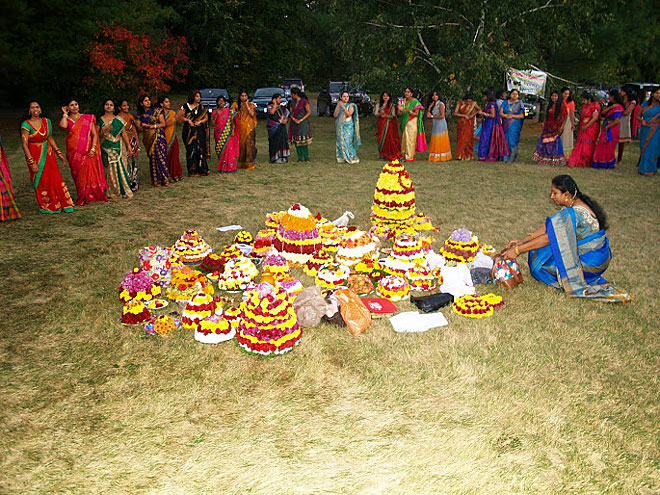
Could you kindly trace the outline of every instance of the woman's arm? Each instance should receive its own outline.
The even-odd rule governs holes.
[[[97,148],[98,150],[99,137],[97,125],[92,125],[91,133],[92,137],[92,145],[88,153],[87,152],[87,156],[91,158],[95,155]]]
[[[38,172],[38,166],[35,161],[31,154],[28,146],[29,130],[21,127],[21,142],[25,157],[27,163],[29,168],[33,172]]]
[[[344,107],[344,110],[347,116],[350,117],[354,114],[355,108],[351,105]]]
[[[543,226],[527,235],[523,239],[519,240],[512,240],[506,245],[505,250],[509,249],[516,245],[523,243],[528,242],[542,235],[546,234],[546,228],[544,224]]]
[[[590,119],[582,128],[583,129],[585,129],[596,123],[599,117],[599,113],[598,110],[594,110]]]
[[[305,115],[301,118],[299,119],[295,119],[292,115],[291,119],[296,123],[299,124],[306,119],[311,115],[311,108],[308,102],[305,106],[305,111],[306,111]]]
[[[607,130],[615,126],[615,125],[619,125],[620,119],[621,118],[617,118],[615,119],[614,119],[608,124],[603,128],[606,130]]]
[[[209,116],[208,111],[205,110],[204,112],[204,116],[198,121],[195,124],[195,125],[200,126],[203,124],[207,123],[209,119]]]
[[[427,118],[433,119],[436,117],[432,114],[432,110],[435,105],[435,101],[434,101],[432,102],[431,102],[427,110],[426,115]]]
[[[407,111],[410,115],[412,117],[418,117],[420,110],[421,109],[414,109],[410,110],[406,109],[405,111]]]
[[[63,162],[65,161],[64,157],[61,151],[57,145],[55,141],[53,136],[51,135],[48,139],[48,143],[50,144],[57,155]]]
[[[549,245],[549,239],[547,233],[544,233],[527,241],[521,242],[510,247],[503,252],[502,255],[505,259],[515,259],[519,255],[529,251],[543,247]]]
[[[459,114],[459,110],[460,102],[457,102],[454,113],[455,118],[456,117],[467,117],[467,115],[460,113]]]
[[[66,107],[62,107],[62,110],[63,114],[59,122],[60,129],[61,128],[66,130],[68,126],[68,115],[66,111]]]
[[[124,129],[121,133],[121,138],[125,145],[127,152],[128,157],[132,156],[130,144],[130,141]]]
[[[444,119],[445,117],[445,104],[441,102],[439,102],[437,103],[439,110],[440,108],[439,113],[437,116],[438,119]]]
[[[254,107],[248,102],[246,102],[246,108],[249,116],[251,117],[255,117],[256,113],[255,107]]]
[[[624,111],[623,116],[627,116],[631,114],[633,111],[636,105],[636,103],[635,101],[631,101]]]
[[[176,115],[176,120],[179,125],[183,124],[187,119],[185,117],[185,113],[183,109],[183,107],[182,107],[178,109]]]

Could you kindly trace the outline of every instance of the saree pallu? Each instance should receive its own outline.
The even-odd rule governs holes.
[[[518,156],[520,136],[524,121],[524,118],[520,119],[515,119],[502,119],[502,125],[504,132],[506,141],[509,148],[509,154],[503,157],[503,161],[510,162],[516,161]],[[508,100],[505,100],[502,105],[502,109],[503,113],[513,115],[524,115],[524,105],[519,100],[511,104]]]
[[[69,163],[72,176],[75,183],[77,194],[76,205],[82,206],[95,201],[108,201],[104,192],[107,188],[100,152],[95,152],[92,157],[87,156],[93,144],[92,134],[93,126],[96,126],[96,119],[94,115],[86,114],[81,114],[77,121],[67,118],[67,134],[65,142],[67,159]]]
[[[660,156],[660,131],[658,127],[660,120],[660,104],[648,109],[648,102],[644,102],[640,111],[644,112],[643,117],[644,122],[652,124],[649,126],[641,126],[639,131],[640,141],[640,156],[638,164],[638,172],[641,174],[648,174],[657,173]]]
[[[440,119],[432,119],[432,128],[431,139],[429,149],[429,161],[434,162],[441,162],[451,160],[452,156],[447,123],[445,118]],[[440,115],[440,101],[433,106],[431,111],[432,115]]]
[[[572,127],[573,122],[570,122],[569,118],[574,118],[575,110],[575,103],[576,102],[572,101],[565,104],[567,111],[567,119],[563,127],[563,130],[561,135],[561,139],[564,155],[568,159],[571,155],[574,148],[574,136],[573,132]],[[573,113],[573,117],[571,117],[571,110]]]
[[[641,124],[637,118],[639,114],[641,105],[637,104],[634,109],[632,113],[631,132],[633,139],[637,139],[639,131]]]
[[[169,183],[169,169],[167,143],[163,129],[149,129],[143,128],[143,140],[149,160],[151,182],[154,186],[159,184],[166,185]],[[161,109],[150,110],[141,115],[141,122],[144,124],[149,124],[153,125],[158,123]]]
[[[575,209],[569,207],[546,219],[546,230],[550,244],[539,249],[530,251],[528,257],[530,272],[533,278],[558,289],[562,289],[571,297],[585,298],[603,302],[617,302],[622,303],[631,301],[630,295],[621,292],[601,276],[608,267],[612,257],[608,239],[603,229],[584,237],[578,234],[578,228]]]
[[[172,181],[177,181],[183,179],[183,173],[179,155],[180,150],[177,136],[176,135],[176,114],[173,110],[169,110],[164,114],[166,125],[164,129],[165,133],[165,138],[168,150],[167,155],[167,161],[169,169],[169,175]]]
[[[345,107],[354,109],[352,116],[346,116],[344,108],[340,109],[338,116],[335,121],[336,139],[336,158],[338,163],[344,163],[355,164],[359,163],[359,159],[357,155],[357,150],[361,142],[358,109],[354,103],[350,103]]]
[[[377,138],[379,154],[379,158],[385,159],[391,161],[396,160],[402,157],[401,148],[401,144],[399,136],[398,125],[396,117],[396,104],[390,103],[389,107],[386,107],[387,113],[393,118],[379,117],[377,124]]]
[[[289,111],[281,106],[272,114],[268,113],[267,118],[267,126],[269,145],[269,149],[270,163],[287,163],[290,152],[288,140],[288,136],[286,126],[283,122],[289,115]],[[267,107],[272,109],[272,103]]]
[[[132,198],[133,194],[129,184],[129,176],[126,165],[125,158],[126,154],[122,143],[121,134],[126,125],[125,121],[119,117],[115,117],[110,123],[106,123],[100,118],[100,131],[106,126],[110,126],[109,132],[104,135],[100,134],[101,144],[101,153],[104,165],[108,171],[108,196],[112,198],[120,196],[126,198]]]
[[[478,161],[492,162],[499,161],[504,157],[510,155],[509,150],[499,114],[499,110],[495,102],[489,102],[484,109],[484,113],[489,113],[493,108],[495,112],[495,117],[485,117],[482,123],[479,140],[478,153]]]
[[[191,176],[200,175],[208,175],[209,171],[207,159],[209,153],[207,135],[207,131],[208,127],[207,123],[196,126],[192,126],[185,122],[182,131],[182,137],[186,151],[186,158],[188,174]],[[181,107],[184,112],[184,116],[196,123],[202,121],[207,111],[206,107],[200,104],[193,108],[187,103]]]
[[[299,124],[297,124],[291,119],[289,125],[289,141],[297,146],[307,146],[312,144],[313,140],[310,122],[309,119],[306,119]],[[305,98],[301,98],[296,105],[292,112],[292,116],[299,120],[306,115],[306,106],[309,102]]]
[[[591,167],[597,139],[600,128],[598,119],[586,129],[584,127],[591,119],[594,113],[600,113],[600,104],[596,101],[583,106],[580,116],[580,126],[575,147],[567,163],[568,167]]]
[[[555,116],[555,107],[553,103],[547,114],[543,129],[538,141],[537,146],[532,158],[535,162],[556,166],[564,166],[567,162],[564,154],[563,145],[560,134],[563,128],[567,118],[567,112],[566,105],[562,105],[560,115]]]
[[[455,157],[459,160],[472,160],[473,156],[474,142],[475,137],[474,130],[475,118],[473,116],[469,118],[459,117],[457,123],[457,143],[455,151]],[[465,115],[471,115],[477,105],[473,101],[470,105],[466,102],[460,102],[458,109],[458,113]]]
[[[215,150],[219,159],[217,169],[220,172],[228,173],[237,171],[237,161],[239,150],[239,138],[236,130],[237,122],[237,115],[234,109],[222,108],[224,109],[214,111],[212,115],[215,119],[214,137],[215,139]]]
[[[14,198],[10,172],[6,153],[1,141],[0,142],[0,221],[16,220],[22,217]]]
[[[614,120],[621,118],[624,110],[622,106],[618,104],[614,104],[606,109],[603,113],[603,120],[601,126],[600,137],[595,148],[592,164],[593,168],[597,168],[614,169],[616,164],[616,148],[619,136],[619,125],[615,125],[609,129],[603,129]]]
[[[416,98],[404,104],[404,113],[401,118],[399,123],[401,139],[401,150],[407,162],[415,161],[415,156],[416,152],[425,152],[428,148],[426,142],[425,131],[423,121],[423,113],[424,107]],[[405,109],[411,110],[419,110],[418,116],[414,117],[407,113]]]
[[[238,168],[243,169],[254,169],[257,152],[256,143],[256,128],[257,124],[256,107],[253,103],[247,103],[255,113],[252,117],[248,112],[240,109],[238,105],[235,101],[232,105],[232,109],[238,112],[239,155],[238,162]]]
[[[38,169],[36,173],[30,168],[30,178],[34,188],[40,212],[54,214],[65,212],[73,212],[74,204],[67,187],[60,174],[54,152],[48,140],[52,133],[52,125],[50,119],[42,118],[42,126],[37,131],[27,120],[22,123],[21,128],[29,131],[28,147]]]
[[[131,156],[126,161],[129,179],[129,186],[133,192],[137,191],[139,187],[139,171],[136,157],[134,156],[138,153],[139,145],[139,140],[137,128],[135,121],[135,117],[131,114],[122,112],[119,116],[126,122],[126,127],[124,131],[129,140],[129,149]]]

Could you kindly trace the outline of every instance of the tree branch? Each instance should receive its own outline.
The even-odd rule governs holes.
[[[445,23],[425,25],[400,25],[394,24],[389,22],[384,24],[373,22],[365,22],[365,24],[377,27],[384,28],[409,29],[428,29],[441,27],[446,26],[460,26],[460,23]]]
[[[558,4],[552,4],[552,0],[547,0],[545,4],[535,8],[524,11],[508,19],[500,24],[500,27],[503,28],[510,22],[516,19],[518,19],[532,13],[546,9],[551,8],[559,8],[564,5]],[[492,35],[493,31],[490,31],[487,37],[489,37]]]

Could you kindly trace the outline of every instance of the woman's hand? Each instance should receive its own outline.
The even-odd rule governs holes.
[[[61,150],[59,149],[55,150],[55,152],[56,154],[63,163],[65,160]]]
[[[92,147],[86,155],[88,158],[92,158],[94,157],[96,152],[94,147]]]
[[[31,172],[37,172],[38,170],[38,166],[36,163],[34,158],[30,156],[26,156],[26,161]]]
[[[511,247],[511,248],[506,249],[502,252],[501,256],[505,259],[511,260],[512,259],[516,259],[517,255],[518,255],[516,252],[515,247]]]
[[[512,240],[505,246],[505,250],[511,249],[512,248],[518,244],[520,244],[520,240]]]

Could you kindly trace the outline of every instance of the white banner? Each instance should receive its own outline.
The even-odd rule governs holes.
[[[510,91],[515,88],[521,93],[535,95],[540,97],[544,97],[547,78],[547,73],[541,71],[531,70],[524,70],[510,69],[506,76],[507,86],[507,90]]]

